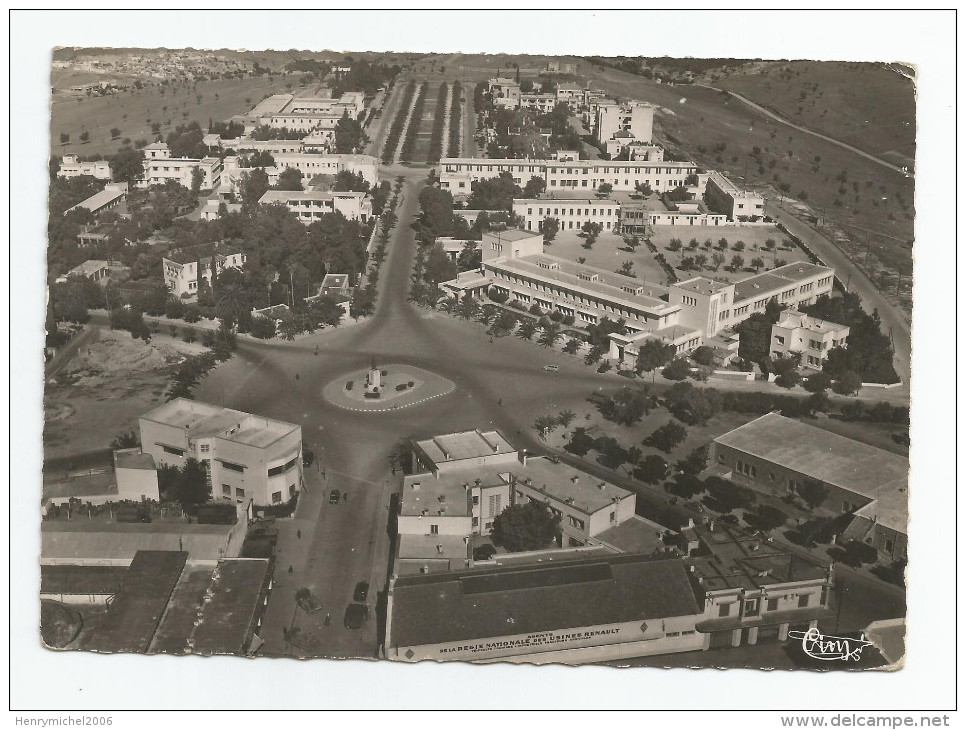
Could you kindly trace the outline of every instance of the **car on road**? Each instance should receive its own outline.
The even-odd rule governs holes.
[[[346,629],[359,629],[369,619],[369,609],[366,604],[358,603],[350,603],[346,609],[344,619],[344,625]]]
[[[337,488],[330,491],[329,500],[329,504],[338,504],[340,500],[340,492]]]
[[[543,367],[544,372],[555,373],[559,371],[559,366],[555,364],[548,364]]]
[[[307,613],[314,613],[322,610],[322,603],[309,589],[302,587],[296,593],[296,603],[298,607]]]
[[[735,526],[739,525],[740,522],[738,517],[732,514],[725,514],[718,518],[719,522]]]
[[[364,604],[368,596],[369,586],[368,581],[361,581],[356,584],[353,595],[353,600]]]

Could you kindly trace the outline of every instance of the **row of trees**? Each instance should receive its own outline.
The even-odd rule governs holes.
[[[410,81],[403,89],[401,99],[394,118],[388,132],[384,143],[382,159],[383,164],[392,164],[405,125],[416,88],[416,81]]]
[[[429,81],[424,81],[420,86],[417,92],[416,102],[413,106],[405,136],[400,152],[400,157],[401,161],[406,162],[412,161],[413,156],[418,133],[421,126],[426,95],[429,87]]]
[[[445,113],[446,109],[446,103],[448,96],[448,88],[446,83],[442,83],[439,87],[437,98],[436,114],[434,119],[430,142],[429,152],[427,160],[431,163],[436,163],[441,159],[444,144],[443,133],[447,118]]]
[[[458,81],[453,83],[452,90],[452,99],[450,107],[449,137],[448,142],[448,156],[455,157],[459,156],[460,150],[461,128],[462,121],[461,114],[463,97],[462,97],[463,89],[461,83]]]

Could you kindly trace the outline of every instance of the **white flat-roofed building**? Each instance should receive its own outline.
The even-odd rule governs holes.
[[[213,500],[242,503],[250,499],[257,505],[280,504],[293,498],[301,489],[303,482],[301,426],[179,397],[151,411],[139,419],[142,451],[152,456],[156,463],[182,467],[188,458],[195,458],[203,464],[209,474]]]
[[[790,309],[782,311],[777,323],[772,326],[770,348],[773,356],[782,357],[792,353],[801,354],[803,367],[820,370],[829,350],[835,347],[844,347],[850,331],[848,326],[815,318],[798,311]]]
[[[258,202],[264,205],[281,204],[297,215],[300,221],[307,225],[327,214],[337,212],[342,213],[347,219],[365,222],[372,216],[372,204],[366,193],[356,192],[285,191],[268,190]]]
[[[641,102],[629,102],[621,104],[600,102],[597,106],[595,137],[599,143],[604,143],[613,138],[616,133],[623,131],[632,134],[635,140],[645,143],[651,143],[653,135],[654,106]]]
[[[440,189],[449,190],[454,196],[471,194],[473,182],[491,179],[508,172],[516,184],[523,187],[534,177],[543,179],[548,194],[590,195],[603,183],[611,184],[617,192],[634,192],[637,184],[648,185],[657,192],[669,191],[684,185],[687,178],[698,171],[694,162],[648,161],[560,160],[466,158],[443,158],[438,165]]]
[[[287,94],[275,95],[259,102],[247,116],[262,125],[300,131],[310,131],[316,129],[334,129],[341,118],[346,114],[353,119],[358,119],[365,109],[365,95],[361,92],[346,92],[339,99],[316,97],[296,97]]]
[[[680,308],[679,323],[702,331],[705,337],[709,337],[746,319],[753,313],[764,310],[769,301],[773,300],[792,309],[813,304],[818,296],[832,294],[835,270],[826,267],[804,262],[785,265],[769,271],[760,273],[734,283],[721,282],[699,276],[668,286],[669,301]]]
[[[562,463],[551,461],[543,457],[524,456],[522,464],[514,464],[511,471],[512,503],[538,502],[546,505],[552,514],[561,518],[562,547],[584,546],[589,539],[634,517],[636,505],[636,494]]]
[[[547,114],[552,112],[556,104],[556,95],[552,93],[521,93],[519,99],[519,104],[521,108],[525,108],[532,109],[543,114]]]
[[[734,222],[744,218],[764,217],[764,198],[752,191],[739,189],[732,181],[718,171],[711,171],[708,175],[707,186],[705,190],[705,201],[713,211],[725,214]]]
[[[556,218],[560,223],[560,230],[580,230],[585,223],[599,223],[605,232],[616,231],[620,228],[621,203],[613,200],[599,199],[514,199],[512,205],[513,214],[523,218],[525,230],[539,232],[544,219],[549,217]]]
[[[347,171],[354,175],[358,174],[374,188],[377,183],[378,162],[375,157],[364,155],[341,154],[327,155],[307,153],[286,153],[273,155],[275,162],[274,168],[266,168],[270,184],[277,184],[277,176],[286,169],[298,169],[303,175],[303,186],[317,175],[329,175],[334,176],[340,172]],[[273,175],[276,179],[273,183]]]
[[[57,177],[70,178],[82,176],[91,176],[103,180],[111,180],[112,175],[109,162],[105,160],[91,161],[79,161],[77,155],[64,155],[57,173]]]
[[[223,166],[222,161],[216,157],[207,157],[200,159],[161,157],[153,158],[148,157],[144,162],[144,176],[138,187],[149,187],[155,185],[163,185],[170,180],[178,183],[190,190],[194,179],[194,170],[199,169],[202,175],[200,189],[205,190],[212,190],[220,187]]]
[[[121,204],[126,197],[128,192],[128,183],[123,182],[119,183],[109,183],[100,191],[65,211],[65,215],[74,210],[83,208],[88,210],[94,215],[114,208]]]
[[[517,451],[497,430],[487,431],[472,430],[441,435],[415,442],[415,458],[417,463],[435,473],[446,473],[470,467],[479,467],[516,462]]]

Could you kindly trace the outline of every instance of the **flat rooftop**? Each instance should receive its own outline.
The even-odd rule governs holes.
[[[629,519],[597,535],[595,538],[625,553],[640,554],[652,554],[665,546],[661,536],[667,529],[635,515]]]
[[[259,204],[270,204],[278,202],[287,203],[290,201],[325,201],[338,199],[361,198],[365,197],[366,193],[362,192],[348,191],[341,192],[323,191],[291,191],[269,190],[259,199]]]
[[[778,321],[778,326],[790,328],[800,328],[809,331],[821,333],[834,332],[849,329],[848,326],[829,321],[819,319],[795,310],[783,310]]]
[[[480,478],[484,486],[501,484],[495,468],[486,470],[469,468],[448,472],[440,472],[438,479],[431,473],[424,473],[407,476],[404,480],[400,506],[400,516],[420,516],[425,511],[427,516],[466,517],[471,515],[471,497],[466,486],[474,484],[475,479]]]
[[[128,566],[42,565],[41,570],[41,594],[105,595],[113,595],[118,591],[128,571]]]
[[[770,274],[784,277],[791,280],[797,281],[809,278],[821,274],[834,274],[834,269],[806,262],[793,262],[771,270]]]
[[[501,258],[485,261],[483,265],[538,278],[548,282],[555,282],[569,289],[604,298],[631,308],[642,308],[662,313],[679,308],[660,298],[667,295],[666,287],[583,264],[579,264],[547,254],[536,254],[515,258]],[[631,293],[642,288],[643,294]],[[589,279],[584,276],[596,276],[596,280]],[[631,291],[623,290],[626,285]]]
[[[606,199],[579,197],[570,198],[555,194],[556,197],[550,198],[529,198],[513,199],[513,204],[545,205],[549,203],[578,203],[593,206],[615,206],[620,207],[619,201],[611,199]]]
[[[416,445],[435,465],[443,464],[497,454],[515,453],[515,448],[496,430],[487,431],[467,430],[467,431],[438,435],[428,439],[416,441]]]
[[[507,471],[511,472],[517,481],[517,490],[522,484],[529,488],[587,514],[591,514],[611,506],[614,499],[622,500],[632,495],[629,491],[562,463],[555,463],[543,457],[528,457],[526,466],[516,463],[508,466]]]
[[[734,299],[735,303],[760,297],[771,296],[782,290],[796,285],[794,281],[769,271],[761,273],[735,283],[735,292]]]
[[[149,454],[143,453],[126,453],[120,452],[115,455],[115,462],[116,468],[151,470],[156,470],[154,458]]]
[[[483,234],[484,238],[496,239],[502,241],[513,241],[529,239],[543,235],[540,233],[536,233],[516,228],[511,228],[501,231],[488,231]]]
[[[183,398],[177,398],[141,416],[141,420],[146,420],[189,431],[193,438],[208,438],[213,437],[263,449],[301,426],[262,417],[235,410]]]
[[[49,561],[56,560],[90,561],[97,560],[130,560],[140,551],[170,551],[190,553],[192,560],[216,560],[223,557],[233,525],[203,525],[180,522],[122,523],[75,519],[68,521],[44,520],[41,524],[41,560]]]
[[[730,286],[730,284],[714,280],[706,277],[698,276],[677,283],[673,285],[675,288],[693,291],[705,295],[710,295]]]
[[[825,567],[804,559],[793,553],[778,548],[760,538],[719,523],[711,530],[706,524],[692,528],[704,549],[704,556],[685,558],[685,562],[694,568],[695,574],[702,578],[704,590],[711,591],[741,588],[753,590],[772,585],[823,579],[827,575]]]
[[[397,578],[393,588],[393,608],[390,616],[391,646],[399,647],[463,641],[699,614],[702,610],[681,558],[630,556],[611,556],[605,558],[597,557],[555,565],[501,567]]]
[[[903,457],[775,413],[769,413],[714,439],[716,443],[729,447],[815,479],[834,485],[870,500],[879,500],[883,506],[887,503],[891,505],[890,522],[901,525],[904,532],[907,518],[909,460]]]
[[[453,568],[464,568],[464,562],[470,555],[469,546],[462,536],[454,535],[427,535],[403,534],[399,537],[399,558],[409,560],[449,560]]]
[[[56,499],[75,498],[81,499],[97,495],[116,495],[118,491],[116,474],[112,468],[95,473],[56,479],[44,480],[42,488],[42,496],[44,500],[52,498]]]

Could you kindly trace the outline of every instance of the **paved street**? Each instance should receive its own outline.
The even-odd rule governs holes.
[[[564,399],[625,381],[615,376],[602,376],[576,359],[557,351],[543,351],[513,336],[492,341],[480,326],[407,304],[406,297],[416,240],[410,225],[417,211],[417,196],[427,169],[401,166],[383,169],[385,177],[406,176],[399,219],[381,275],[378,310],[368,322],[323,332],[291,342],[241,340],[235,358],[217,368],[197,389],[196,398],[301,424],[306,448],[314,450],[326,474],[309,471],[307,492],[302,498],[294,520],[280,520],[278,583],[265,620],[265,654],[373,657],[379,652],[375,615],[360,632],[343,629],[343,613],[357,581],[369,578],[371,585],[369,604],[373,609],[386,581],[389,541],[387,531],[389,497],[400,481],[387,473],[389,450],[402,437],[495,426],[505,433],[518,447],[543,450],[530,425],[537,414],[554,411]],[[321,392],[333,379],[368,366],[373,356],[380,365],[404,364],[416,366],[445,377],[457,386],[452,394],[397,412],[367,414],[343,410],[325,401]],[[310,616],[295,610],[294,593],[301,587],[309,587],[323,603],[322,611]],[[285,643],[283,629],[296,625],[320,647],[306,652]],[[349,499],[332,506],[326,501],[330,488],[346,492]],[[878,592],[871,591],[868,611],[877,618]],[[550,376],[541,369],[546,362],[558,363],[561,371]],[[330,626],[322,623],[329,612]]]

